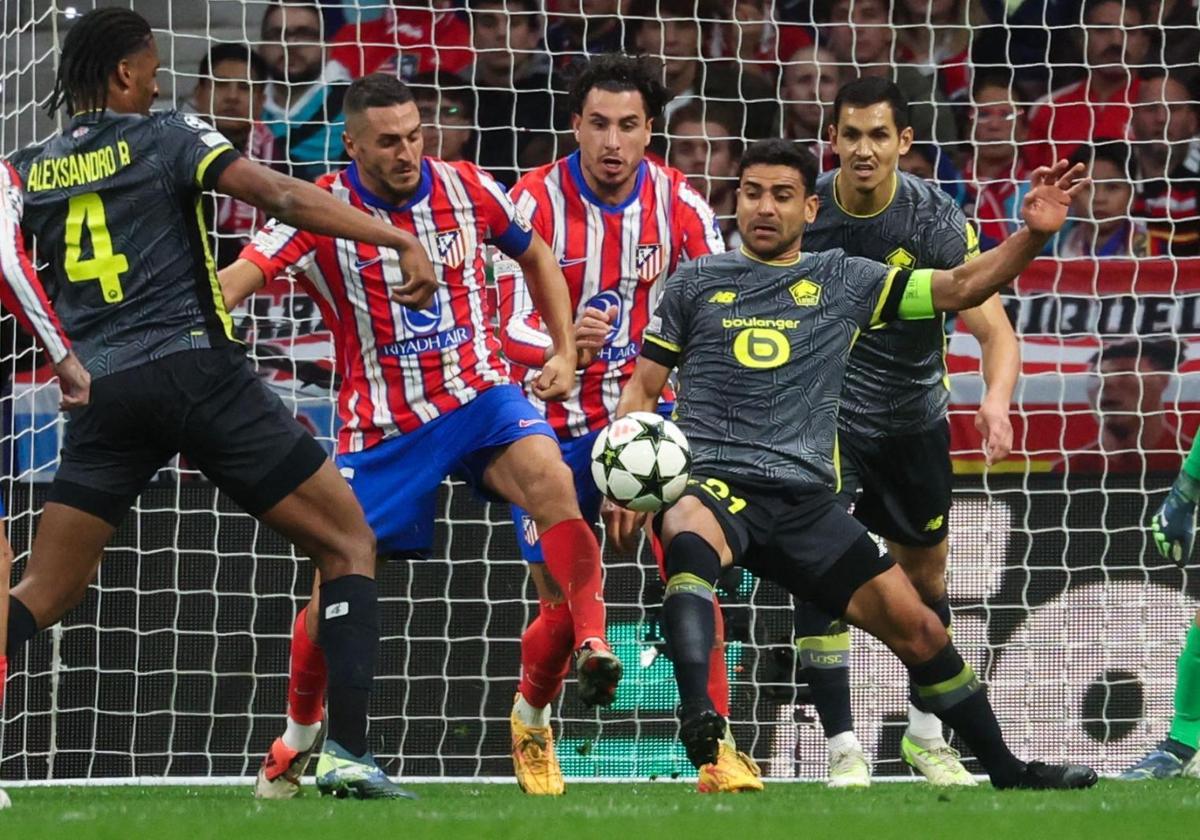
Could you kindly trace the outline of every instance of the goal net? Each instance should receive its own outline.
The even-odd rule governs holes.
[[[734,161],[743,140],[783,133],[831,158],[823,133],[836,84],[860,73],[891,73],[912,99],[917,148],[901,162],[959,197],[987,248],[1016,229],[1021,183],[1039,155],[1068,151],[1080,112],[1096,126],[1072,141],[1126,140],[1094,152],[1107,202],[1077,202],[1070,237],[1030,268],[1003,299],[1021,340],[1024,372],[1013,399],[1013,454],[987,471],[973,421],[983,393],[980,344],[957,321],[948,323],[947,363],[955,470],[949,581],[956,644],[987,683],[1002,724],[1019,756],[1088,762],[1108,774],[1123,769],[1165,734],[1172,712],[1174,663],[1200,595],[1197,577],[1159,560],[1144,531],[1196,431],[1200,272],[1196,208],[1200,163],[1194,63],[1195,4],[1151,4],[1157,19],[1115,4],[1078,4],[765,0],[735,4],[570,0],[499,3],[347,1],[264,28],[267,4],[248,0],[132,0],[153,25],[162,62],[160,105],[212,112],[220,91],[199,102],[200,61],[215,44],[250,44],[283,70],[267,98],[295,106],[308,91],[297,46],[324,41],[329,83],[379,69],[410,78],[438,70],[422,101],[427,149],[484,160],[502,179],[573,148],[562,114],[561,82],[573,57],[622,45],[665,58],[667,80],[680,91],[650,152],[683,168],[728,221]],[[248,777],[283,724],[291,621],[312,585],[312,565],[220,495],[185,462],[164,468],[120,527],[82,604],[12,659],[0,740],[0,781]],[[482,503],[464,484],[445,483],[438,508],[435,546],[428,559],[390,562],[381,573],[383,637],[370,743],[388,771],[408,778],[504,777],[510,774],[508,717],[519,672],[519,636],[537,609],[506,506]],[[586,711],[570,682],[558,704],[560,761],[571,778],[669,778],[694,774],[676,740],[676,691],[658,620],[662,586],[652,559],[605,550],[609,635],[627,673],[612,708]],[[734,734],[773,779],[822,779],[826,744],[793,653],[790,598],[736,571],[722,579]],[[65,429],[45,359],[6,312],[0,322],[5,494],[19,580]],[[256,369],[331,451],[337,434],[331,345],[312,300],[280,278],[233,314]],[[92,0],[9,0],[0,37],[0,155],[47,138],[58,128],[37,107],[50,92],[60,39]],[[909,775],[898,753],[908,704],[906,672],[880,644],[854,633],[851,672],[856,729],[881,777]],[[245,140],[248,153],[302,174],[342,166],[337,120],[327,115],[312,124],[260,117],[266,128],[288,126],[267,148]],[[232,252],[261,219],[234,205],[213,203],[216,236]],[[1120,75],[1126,86],[1089,110],[1038,116],[1049,92],[1063,108]],[[243,63],[247,103],[263,90]]]

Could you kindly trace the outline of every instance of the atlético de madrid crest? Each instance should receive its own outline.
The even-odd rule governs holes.
[[[460,228],[447,231],[436,232],[437,261],[451,268],[458,268],[463,265],[466,255],[466,246],[465,239]]]
[[[659,243],[639,245],[636,252],[636,264],[639,278],[644,281],[650,281],[657,277],[663,270],[662,252]]]

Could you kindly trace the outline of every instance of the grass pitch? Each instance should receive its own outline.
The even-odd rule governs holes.
[[[514,838],[518,840],[697,840],[707,837],[744,840],[780,837],[795,840],[879,838],[978,840],[1048,840],[1195,836],[1200,829],[1200,782],[1180,781],[1133,784],[1105,781],[1093,790],[1078,792],[996,792],[986,785],[974,790],[940,791],[921,784],[879,784],[866,791],[833,791],[816,784],[774,784],[759,795],[701,796],[687,783],[571,784],[567,796],[555,800],[526,797],[512,784],[424,784],[411,786],[422,797],[416,802],[361,802],[325,800],[312,792],[292,802],[255,802],[248,787],[93,787],[9,789],[14,808],[0,812],[0,838],[16,840],[111,838],[271,840],[366,840],[370,838]]]

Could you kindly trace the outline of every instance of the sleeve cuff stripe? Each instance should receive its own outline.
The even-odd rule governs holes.
[[[207,153],[201,160],[197,168],[196,177],[196,183],[202,187],[205,183],[205,177],[209,168],[215,160],[223,154],[230,151],[234,151],[232,145],[223,145]]]
[[[643,337],[645,341],[652,343],[674,353],[681,353],[682,347],[650,334],[644,333]]]

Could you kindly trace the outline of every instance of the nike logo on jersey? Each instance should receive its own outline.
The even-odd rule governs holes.
[[[586,258],[580,258],[576,259],[562,259],[558,261],[561,268],[565,268],[585,263],[589,260]]]
[[[383,258],[382,256],[377,256],[368,260],[357,260],[354,265],[354,269],[359,272],[360,272],[371,266],[381,262]]]

